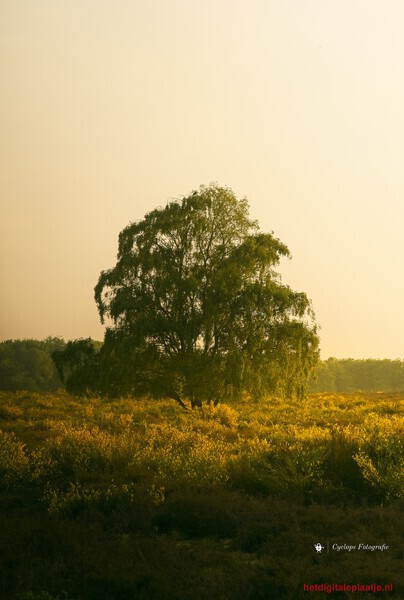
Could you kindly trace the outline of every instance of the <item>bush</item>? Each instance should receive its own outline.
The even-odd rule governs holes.
[[[205,489],[189,488],[186,492],[174,494],[161,505],[156,512],[154,523],[160,533],[169,533],[176,531],[186,538],[203,538],[207,537],[230,538],[234,536],[237,528],[235,516],[232,512],[231,501],[234,497],[223,492],[211,491]]]
[[[0,484],[6,487],[9,487],[20,484],[24,479],[29,478],[30,470],[29,459],[25,450],[25,444],[17,440],[14,433],[2,432],[0,429]]]

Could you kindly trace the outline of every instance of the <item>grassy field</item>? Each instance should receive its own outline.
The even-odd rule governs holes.
[[[4,393],[0,394],[0,600],[81,600],[177,599],[282,600],[312,597],[375,598],[373,592],[336,591],[332,593],[304,591],[304,584],[393,585],[393,592],[380,594],[384,597],[404,598],[403,572],[403,503],[404,489],[403,416],[404,394],[317,394],[295,403],[272,399],[257,404],[248,400],[235,406],[223,405],[186,412],[172,401],[75,399],[66,394]],[[313,546],[319,542],[324,548],[320,554]],[[385,544],[389,549],[370,548]]]

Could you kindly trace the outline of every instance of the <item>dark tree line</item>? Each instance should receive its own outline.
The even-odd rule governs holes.
[[[8,391],[55,391],[63,387],[73,394],[84,394],[88,391],[98,392],[95,382],[99,382],[101,361],[105,359],[101,351],[102,343],[87,339],[83,339],[66,342],[61,337],[49,337],[44,340],[27,339],[23,340],[8,340],[0,343],[0,389]],[[339,393],[360,391],[369,392],[397,392],[404,391],[404,360],[350,359],[330,358],[319,362],[315,372],[310,377],[308,387],[309,393],[322,392]]]
[[[0,343],[0,389],[10,391],[24,390],[31,391],[55,391],[63,386],[52,358],[52,353],[64,351],[66,343],[61,337],[49,337],[43,340],[28,339],[18,340],[8,340]]]
[[[72,341],[68,341],[64,348],[57,350],[52,353],[52,357],[61,381],[63,382],[68,392],[77,395],[81,395],[89,393],[101,393],[100,380],[100,363],[102,343],[87,338]]]
[[[361,359],[363,360],[329,358],[325,361],[321,361],[309,381],[309,392],[354,392],[358,391],[369,392],[375,392],[379,391],[390,392],[404,391],[404,360],[393,360]]]

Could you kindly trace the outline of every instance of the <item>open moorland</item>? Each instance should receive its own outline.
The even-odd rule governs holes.
[[[176,599],[255,600],[307,598],[304,584],[393,585],[393,592],[382,596],[404,598],[402,501],[404,488],[403,417],[404,394],[314,394],[303,400],[287,402],[273,398],[257,403],[248,400],[234,405],[224,404],[186,411],[173,401],[77,399],[64,393],[0,392],[0,600],[87,600]],[[330,594],[342,598],[374,598],[372,591],[354,594],[346,589]],[[315,598],[331,597],[322,592],[313,594]],[[313,546],[318,543],[324,547],[320,553]],[[367,550],[358,550],[359,544],[369,545]],[[388,549],[370,548],[384,544]]]

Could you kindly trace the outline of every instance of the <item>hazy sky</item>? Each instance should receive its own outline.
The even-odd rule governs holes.
[[[279,266],[285,283],[309,294],[320,326],[322,357],[404,358],[404,2],[395,0],[0,0],[0,124],[1,260],[0,339],[62,335],[66,340],[82,337],[104,338],[92,293],[100,272],[115,265],[118,234],[129,222],[141,219],[146,212],[212,181],[231,187],[238,197],[248,197],[252,216],[289,246],[293,259]]]

